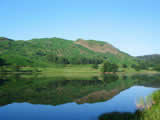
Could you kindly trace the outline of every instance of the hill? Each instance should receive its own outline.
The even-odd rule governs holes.
[[[158,65],[160,65],[160,54],[155,54],[151,55],[140,56],[136,57],[140,60],[143,60],[148,67],[154,67]]]
[[[129,65],[135,62],[135,58],[134,58],[114,47],[108,43],[100,41],[92,40],[86,40],[78,39],[77,41],[67,40],[60,38],[55,38],[57,37],[51,38],[44,38],[28,40],[27,41],[21,40],[14,40],[3,37],[0,37],[0,56],[7,61],[7,63],[20,65],[25,66],[48,66],[51,64],[90,64],[101,63],[105,60],[107,60],[113,63],[121,64],[125,64]]]

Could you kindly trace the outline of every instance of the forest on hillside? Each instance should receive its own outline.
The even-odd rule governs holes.
[[[107,60],[108,61],[112,63],[130,65],[136,62],[135,58],[123,52],[122,52],[108,43],[100,41],[90,40],[76,40],[78,41],[67,40],[59,38],[46,38],[34,39],[25,41],[21,40],[14,40],[2,37],[0,37],[0,58],[4,59],[8,64],[14,64],[22,66],[48,66],[51,64],[100,64]]]

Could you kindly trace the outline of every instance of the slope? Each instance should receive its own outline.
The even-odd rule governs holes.
[[[12,40],[7,38],[1,37],[0,38],[0,56],[5,59],[8,63],[21,65],[26,66],[30,65],[31,66],[48,66],[51,64],[93,64],[97,63],[99,64],[103,62],[105,60],[107,60],[111,62],[121,64],[125,64],[129,65],[135,62],[135,58],[134,58],[123,52],[122,52],[111,45],[105,42],[92,40],[76,40],[78,41],[67,40],[59,38],[53,37],[55,38],[46,38],[34,39],[25,41],[21,40]]]

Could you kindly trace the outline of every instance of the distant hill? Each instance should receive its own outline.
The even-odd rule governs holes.
[[[146,65],[150,67],[155,66],[160,64],[160,54],[154,54],[152,55],[139,56],[137,57],[139,60],[143,60],[144,61]]]
[[[0,56],[8,62],[8,63],[21,65],[28,66],[26,65],[41,66],[46,66],[50,64],[88,64],[101,63],[105,60],[107,60],[113,63],[121,64],[125,64],[129,65],[135,62],[136,60],[135,58],[125,53],[114,47],[110,44],[105,42],[93,40],[86,40],[78,39],[77,41],[67,40],[59,38],[53,37],[55,38],[44,38],[28,40],[27,41],[21,40],[14,40],[3,37],[0,37]]]

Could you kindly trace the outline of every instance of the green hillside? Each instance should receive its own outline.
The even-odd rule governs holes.
[[[159,71],[160,71],[160,55],[158,54],[155,54],[151,55],[139,56],[137,57],[141,62],[142,60],[146,67],[147,67],[154,70]]]
[[[0,37],[0,57],[4,59],[10,64],[15,64],[25,66],[48,66],[51,64],[95,64],[95,63],[99,64],[103,62],[105,60],[107,60],[113,63],[121,64],[125,64],[129,65],[135,63],[136,59],[123,52],[122,52],[108,43],[100,41],[90,40],[86,40],[78,39],[77,41],[67,40],[59,38],[53,37],[55,38],[44,38],[28,40],[27,41],[21,40],[14,40],[2,37]]]
[[[137,58],[144,61],[146,64],[147,65],[150,67],[154,66],[158,66],[156,65],[160,64],[160,54],[155,54],[151,55],[139,56]]]

